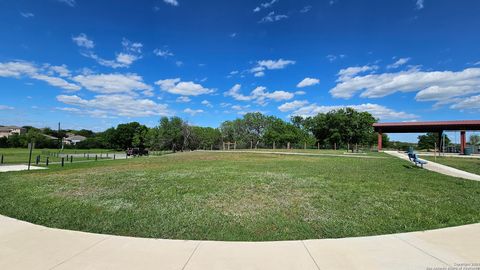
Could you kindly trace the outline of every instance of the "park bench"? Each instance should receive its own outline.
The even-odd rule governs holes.
[[[423,169],[423,167],[424,164],[427,164],[427,161],[423,160],[418,157],[418,154],[411,152],[408,153],[409,160],[413,162],[417,167],[419,163]]]

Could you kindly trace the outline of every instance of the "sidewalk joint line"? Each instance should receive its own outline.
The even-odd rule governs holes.
[[[90,246],[80,251],[68,258],[59,263],[49,269],[54,269],[76,257],[81,254],[96,246],[102,242],[106,240],[111,238],[113,236],[108,236],[96,242]]]
[[[396,238],[411,246],[425,254],[433,258],[450,267],[451,267],[451,265],[439,258],[429,253],[425,250],[419,247],[418,247],[412,243],[396,235],[392,235]]]
[[[194,250],[193,250],[191,254],[182,268],[182,270],[186,269],[187,266],[191,259],[194,255],[198,248],[202,242],[200,240],[197,245],[196,245]]]
[[[320,270],[320,268],[313,256],[306,245],[304,241],[305,240],[301,240],[301,241],[303,245],[310,257],[313,261],[317,269]]]

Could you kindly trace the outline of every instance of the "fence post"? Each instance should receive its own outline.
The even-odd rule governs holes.
[[[4,160],[4,156],[2,153],[1,157],[0,164],[3,164]]]
[[[70,158],[70,163],[73,163],[73,155],[71,155]]]
[[[276,147],[275,146],[275,140],[273,143],[273,149],[274,151]]]
[[[40,160],[40,156],[38,154],[36,157],[36,162],[35,160],[36,165],[38,165]]]
[[[307,148],[307,145],[305,141],[304,143],[304,150],[308,149]]]
[[[95,161],[97,161],[98,157],[99,156],[95,155]]]
[[[87,160],[91,159],[90,158],[89,154],[87,154]]]
[[[46,165],[48,168],[49,162],[49,158],[47,155],[46,160]]]
[[[114,161],[116,159],[116,155],[114,153],[113,158]]]
[[[64,157],[62,157],[61,160],[61,166],[64,167]]]

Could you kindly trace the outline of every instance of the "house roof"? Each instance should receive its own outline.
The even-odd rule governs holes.
[[[10,131],[14,129],[24,129],[24,128],[16,126],[0,126],[0,131]]]
[[[70,140],[75,140],[82,141],[87,139],[86,137],[79,135],[72,135],[74,136],[70,136],[65,139]]]
[[[460,121],[440,121],[418,122],[400,122],[382,123],[378,123],[372,124],[376,132],[393,133],[413,133],[434,132],[438,132],[450,130],[450,131],[471,130],[480,130],[480,120],[464,120]]]

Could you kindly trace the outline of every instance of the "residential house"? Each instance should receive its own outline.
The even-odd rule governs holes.
[[[25,133],[26,131],[26,129],[21,127],[15,126],[0,126],[0,138],[5,137],[9,138],[8,137],[13,135],[16,134],[20,135]]]

